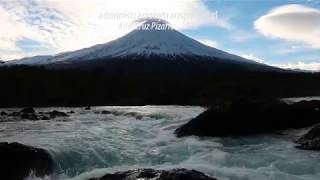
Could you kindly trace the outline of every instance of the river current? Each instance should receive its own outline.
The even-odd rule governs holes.
[[[195,169],[222,180],[320,180],[320,152],[304,151],[295,148],[294,140],[308,129],[293,130],[271,134],[267,134],[244,137],[204,138],[194,137],[176,138],[173,133],[176,128],[190,120],[205,110],[201,107],[189,106],[151,106],[125,107],[107,106],[105,107],[92,107],[90,111],[82,108],[36,108],[37,111],[46,111],[57,110],[66,112],[71,110],[75,112],[68,117],[58,118],[47,121],[18,121],[0,122],[0,142],[17,142],[42,148],[48,150],[58,166],[58,173],[54,176],[43,179],[50,179],[85,180],[89,178],[102,176],[107,173],[138,168],[146,168],[165,169],[180,168]],[[12,108],[10,109],[0,109],[6,111],[19,111]],[[33,180],[38,178],[29,177]]]

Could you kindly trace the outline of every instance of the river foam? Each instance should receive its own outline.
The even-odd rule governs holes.
[[[58,165],[59,171],[56,175],[45,179],[51,180],[55,179],[84,180],[94,177],[98,177],[108,173],[138,168],[148,168],[163,169],[182,168],[195,169],[222,180],[304,180],[320,180],[320,154],[316,152],[299,150],[295,148],[294,139],[306,130],[298,130],[282,132],[278,134],[268,134],[256,136],[232,138],[203,138],[193,137],[177,138],[172,134],[176,128],[185,123],[205,110],[204,108],[188,106],[142,106],[140,107],[94,107],[88,111],[81,108],[40,108],[35,110],[45,111],[55,109],[66,111],[72,110],[76,112],[69,117],[55,119],[48,121],[32,121],[2,122],[0,128],[0,141],[18,142],[29,145],[40,147],[48,150]],[[108,112],[103,115],[103,111]],[[38,179],[29,177],[33,180]]]

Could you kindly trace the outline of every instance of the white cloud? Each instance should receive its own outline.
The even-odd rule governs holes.
[[[295,70],[311,71],[313,72],[320,71],[320,61],[311,61],[307,62],[303,61],[299,61],[294,63],[289,63],[279,64],[271,63],[268,61],[260,58],[253,53],[249,53],[251,54],[247,54],[241,55],[241,57],[252,60],[257,61],[255,62],[266,64],[272,66],[279,67],[279,68]]]
[[[58,9],[66,15],[70,19],[75,22],[81,22],[88,21],[92,22],[97,20],[97,17],[104,17],[107,22],[115,21],[117,25],[119,21],[130,20],[135,20],[139,18],[146,18],[153,17],[165,19],[172,23],[176,27],[180,29],[196,27],[206,25],[216,26],[226,28],[230,28],[231,26],[227,21],[216,16],[215,12],[210,11],[201,0],[195,0],[186,2],[179,0],[163,0],[159,1],[141,0],[130,1],[126,0],[92,0],[88,1],[84,0],[72,0],[66,1],[48,0],[50,5]]]
[[[281,6],[272,10],[267,14],[261,17],[255,21],[255,28],[266,36],[271,37],[279,38],[291,41],[302,42],[314,48],[320,48],[320,10],[301,5],[294,4],[290,5]]]
[[[217,48],[218,47],[218,43],[216,41],[207,39],[198,39],[199,43],[200,41],[201,43],[211,47]]]
[[[274,50],[274,54],[281,55],[285,55],[293,53],[305,51],[310,50],[310,47],[305,45],[290,45],[292,46],[287,46],[280,48]]]
[[[94,45],[100,43],[104,43],[114,39],[126,33],[135,27],[132,22],[139,18],[154,16],[168,20],[176,29],[188,29],[203,26],[215,26],[223,28],[230,29],[231,25],[226,20],[216,17],[215,13],[210,11],[201,0],[195,0],[186,2],[179,0],[164,0],[160,1],[140,0],[131,1],[125,0],[67,0],[23,0],[19,1],[0,1],[0,34],[1,45],[3,49],[11,49],[18,50],[19,48],[15,45],[18,40],[22,38],[26,38],[38,41],[51,48],[52,53],[74,50]],[[114,17],[121,14],[127,17]],[[125,25],[129,24],[128,28],[119,25]],[[14,56],[15,54],[10,55],[7,51],[8,56]]]
[[[247,54],[241,55],[241,57],[251,60],[253,60],[259,63],[266,63],[266,61],[258,57],[253,53],[249,53],[251,54]]]
[[[296,69],[310,71],[316,72],[314,71],[320,71],[320,62],[309,62],[307,63],[305,62],[300,61],[296,63],[279,64],[272,64],[275,66],[286,69]]]

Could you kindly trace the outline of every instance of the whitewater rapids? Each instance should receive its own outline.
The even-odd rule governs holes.
[[[306,151],[296,149],[293,140],[306,131],[302,129],[282,132],[278,134],[268,134],[256,136],[232,138],[201,138],[195,137],[177,138],[172,134],[176,128],[185,123],[205,110],[205,108],[189,106],[152,106],[130,107],[107,107],[93,107],[90,111],[82,108],[36,108],[37,111],[48,111],[52,110],[67,111],[76,111],[70,117],[58,118],[47,121],[28,121],[0,122],[0,142],[18,142],[48,150],[58,166],[58,173],[53,177],[43,178],[50,179],[85,180],[89,178],[102,176],[107,173],[138,168],[150,168],[161,169],[184,168],[198,170],[221,180],[320,180],[320,152]],[[0,111],[18,111],[18,109],[0,109]],[[101,114],[102,111],[113,112],[109,114]],[[29,177],[33,180],[38,179]]]

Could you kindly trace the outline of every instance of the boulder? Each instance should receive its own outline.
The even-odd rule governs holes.
[[[88,106],[83,110],[91,110],[91,108],[92,107]]]
[[[106,174],[105,176],[98,178],[92,178],[88,180],[137,180],[141,179],[146,180],[215,180],[217,179],[207,176],[199,171],[183,169],[164,170],[144,169],[136,169],[138,170],[133,170],[121,172],[113,173],[115,174]]]
[[[70,116],[66,113],[55,110],[47,112],[38,112],[38,113],[32,108],[25,108],[18,112],[13,112],[9,114],[6,115],[10,116],[14,116],[22,118],[20,119],[35,120],[48,120],[53,119],[59,117],[66,117]]]
[[[43,177],[52,173],[54,169],[54,162],[50,156],[45,150],[24,145],[23,144],[2,142],[0,145],[0,167],[1,171],[0,175],[0,179],[7,180],[22,180],[28,176],[32,172],[34,176],[39,177]]]
[[[30,108],[23,108],[19,113],[21,119],[35,120],[39,120],[39,119],[34,109],[29,107]]]
[[[49,120],[51,119],[47,116],[42,114],[38,116],[40,120]]]
[[[29,107],[28,108],[24,108],[19,112],[22,114],[34,114],[35,112],[35,110],[33,108]]]
[[[112,111],[103,110],[102,112],[101,110],[101,114],[112,114]]]
[[[300,138],[297,140],[297,144],[298,144],[297,148],[301,149],[310,150],[320,150],[320,125],[318,125],[314,127]]]
[[[53,111],[45,113],[49,115],[51,119],[58,117],[66,117],[70,116],[66,113],[55,110]]]
[[[178,137],[193,135],[200,136],[223,136],[246,135],[261,133],[266,133],[274,131],[296,128],[300,128],[307,127],[320,122],[320,113],[319,109],[320,105],[320,101],[304,101],[292,104],[287,104],[279,100],[238,100],[222,106],[216,105],[212,107],[176,130],[175,133]]]
[[[137,120],[141,120],[143,117],[143,115],[139,113],[135,112],[127,112],[129,113],[124,113],[125,116],[130,116],[136,118]]]
[[[35,120],[39,120],[39,118],[36,114],[30,113],[22,113],[20,116],[21,119]]]
[[[5,116],[9,114],[5,112],[1,112],[0,114],[1,116]]]
[[[18,112],[13,112],[8,115],[10,116],[19,116],[21,114]]]

